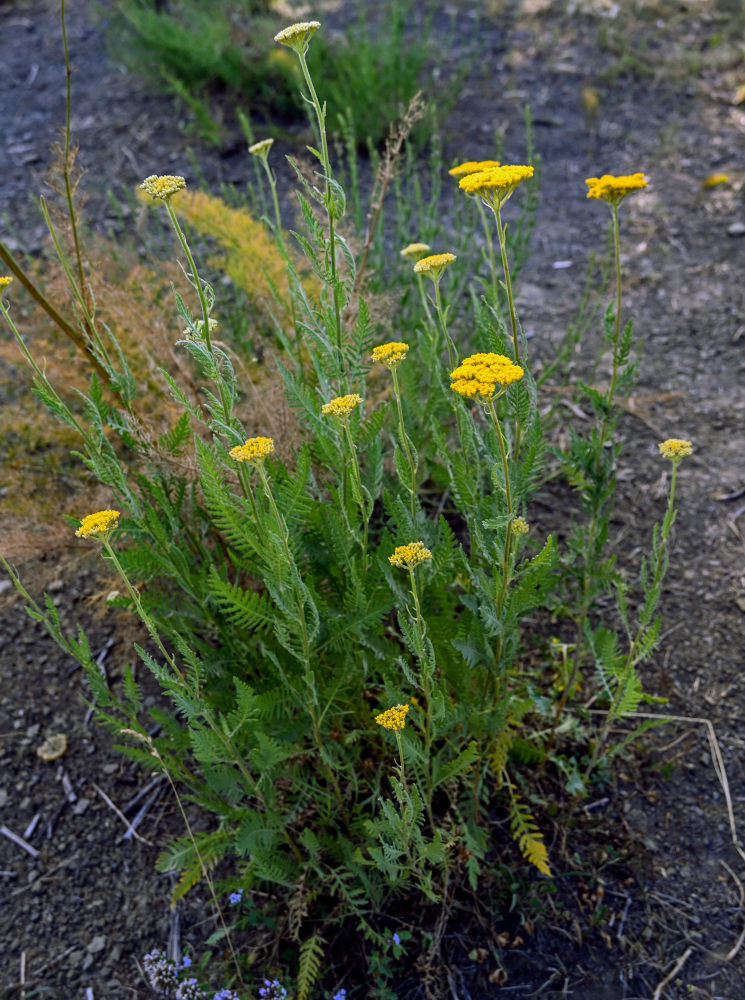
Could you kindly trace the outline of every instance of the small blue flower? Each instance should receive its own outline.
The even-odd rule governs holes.
[[[272,980],[265,979],[263,986],[258,989],[258,995],[261,1000],[284,1000],[287,996],[287,992],[276,979]]]
[[[192,964],[192,959],[188,956],[183,956],[182,959],[182,966],[183,968],[187,968],[191,966]]]
[[[229,898],[229,902],[233,905],[240,903],[243,893],[243,889],[238,890],[238,891],[230,893]]]
[[[398,934],[394,933],[392,936],[393,943],[398,946],[399,944],[400,946],[400,939]]]
[[[333,996],[332,1000],[346,1000],[346,989],[341,989]]]

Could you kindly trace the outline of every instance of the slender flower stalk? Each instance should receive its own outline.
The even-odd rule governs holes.
[[[476,203],[485,238],[489,265],[492,281],[492,293],[495,305],[498,299],[499,280],[497,272],[491,228],[487,218],[483,200],[480,197],[476,199]],[[483,172],[500,166],[499,161],[490,160],[482,161],[466,161],[450,169],[448,174],[457,179],[475,173]]]
[[[268,179],[272,197],[275,221],[275,233],[279,248],[284,258],[288,260],[288,253],[282,233],[282,224],[277,189],[276,177],[268,162],[269,153],[274,142],[274,138],[269,138],[251,144],[248,148],[249,153],[260,159]]]
[[[335,221],[331,180],[332,175],[328,149],[326,126],[326,106],[319,101],[307,63],[306,55],[311,36],[322,26],[316,21],[297,23],[282,30],[275,37],[275,41],[293,49],[297,55],[315,113],[321,142],[321,160],[325,182],[325,203],[329,234],[328,262],[330,270],[336,334],[336,344],[341,372],[345,374],[345,363],[343,351],[343,333],[337,273],[336,252]]]
[[[401,342],[391,342],[379,346],[374,349],[371,355],[373,362],[380,362],[390,369],[392,375],[398,418],[399,439],[406,456],[411,478],[410,483],[403,484],[410,494],[410,508],[413,519],[416,512],[416,481],[417,463],[412,455],[410,443],[405,431],[400,388],[397,371],[398,367],[407,355],[409,348],[408,344]]]
[[[368,560],[367,556],[369,524],[372,506],[366,499],[356,450],[349,425],[349,417],[352,412],[363,401],[358,394],[350,394],[342,397],[337,397],[322,406],[321,411],[324,416],[334,416],[341,425],[349,451],[352,480],[352,491],[354,499],[359,507],[363,523],[362,562],[364,573],[367,569]]]

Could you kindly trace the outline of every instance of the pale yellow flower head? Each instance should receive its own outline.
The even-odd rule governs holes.
[[[391,342],[375,347],[371,355],[372,361],[376,363],[380,362],[391,369],[397,368],[400,363],[406,358],[409,348],[409,344],[402,342]]]
[[[314,21],[307,22],[299,22],[289,26],[277,33],[274,37],[274,41],[287,46],[295,51],[300,55],[304,55],[307,50],[310,39],[315,32],[321,27],[320,22]]]
[[[450,175],[456,178],[460,178],[475,173],[482,172],[499,167],[501,162],[494,160],[484,160],[480,161],[467,161],[455,166],[448,171]]]
[[[659,451],[662,457],[677,461],[692,454],[693,449],[691,441],[679,439],[669,439],[659,444]]]
[[[120,512],[116,510],[104,510],[85,516],[82,520],[80,526],[75,533],[77,537],[84,538],[94,538],[107,537],[118,525],[118,521]]]
[[[501,165],[484,170],[467,174],[459,179],[459,187],[468,193],[478,194],[486,203],[496,211],[511,195],[518,186],[525,180],[533,176],[534,172],[533,166],[527,165]]]
[[[406,259],[413,259],[418,261],[429,253],[431,249],[430,245],[422,242],[415,242],[410,244],[409,244],[400,251],[400,256]]]
[[[334,398],[322,406],[321,411],[324,416],[335,416],[345,420],[349,415],[362,401],[361,395],[355,394],[350,394],[343,396]]]
[[[455,254],[448,252],[427,256],[417,261],[414,266],[415,273],[427,274],[435,283],[439,282],[440,278],[447,267],[457,259]]]
[[[512,520],[512,532],[517,536],[522,536],[528,533],[530,529],[528,522],[523,517],[517,517]]]
[[[375,722],[379,725],[388,730],[399,731],[404,729],[407,714],[411,706],[399,704],[390,708],[375,717]]]
[[[169,201],[172,196],[187,186],[184,177],[176,175],[151,175],[140,184],[140,188],[148,194],[154,199],[159,199],[165,202]]]
[[[601,177],[593,177],[585,179],[588,186],[587,198],[604,200],[612,205],[618,205],[628,194],[646,187],[647,183],[643,173],[637,173],[632,175],[617,176],[606,174]]]
[[[248,152],[265,160],[274,142],[274,138],[267,138],[254,143],[248,147]]]
[[[195,323],[199,336],[203,336],[204,330],[204,319],[197,319]],[[208,327],[210,335],[218,326],[218,320],[209,317],[208,323]],[[194,339],[194,332],[189,328],[182,329],[182,337],[185,339]]]
[[[490,352],[488,353],[478,353],[465,358],[462,362],[450,375],[452,389],[463,396],[491,398],[499,387],[503,388],[520,379],[524,373],[523,368],[515,364],[506,356]]]
[[[409,569],[413,569],[417,566],[432,559],[432,552],[420,541],[416,541],[402,546],[398,546],[389,558],[391,565],[397,568]]]
[[[13,280],[12,276],[0,276],[0,293],[11,284]]]
[[[233,448],[229,452],[230,457],[239,462],[247,462],[258,465],[262,463],[274,450],[274,440],[269,437],[259,436],[253,438],[247,439],[244,444]]]

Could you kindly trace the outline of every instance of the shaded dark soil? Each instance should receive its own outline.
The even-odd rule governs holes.
[[[745,742],[739,725],[745,703],[745,291],[745,207],[742,200],[745,112],[736,100],[745,75],[739,5],[709,3],[616,5],[527,1],[478,14],[485,50],[446,129],[446,161],[490,156],[495,129],[503,134],[505,160],[520,161],[524,151],[522,108],[530,102],[542,172],[538,223],[521,285],[521,317],[536,357],[544,358],[574,315],[590,252],[604,250],[604,206],[585,201],[585,176],[644,171],[651,185],[623,205],[625,302],[642,345],[638,384],[621,421],[624,446],[612,543],[631,572],[664,510],[666,464],[656,453],[660,439],[689,437],[697,450],[681,465],[671,570],[663,595],[664,641],[645,671],[645,689],[668,699],[664,711],[689,720],[669,723],[646,736],[645,750],[623,761],[615,778],[556,829],[550,851],[557,877],[554,891],[536,892],[533,874],[519,870],[513,910],[479,923],[465,914],[444,933],[442,995],[464,1000],[498,996],[609,1000],[695,998],[739,1000],[745,995],[745,859],[732,842],[745,820]],[[170,882],[153,868],[159,847],[184,827],[164,782],[137,799],[153,777],[128,764],[88,718],[82,676],[25,614],[21,600],[0,576],[0,826],[25,839],[32,852],[0,836],[0,990],[20,997],[19,981],[57,997],[123,998],[149,995],[136,963],[146,951],[176,943],[197,953],[216,925],[206,892],[197,886],[174,916],[169,909]],[[83,3],[69,11],[68,30],[74,73],[75,131],[92,198],[90,217],[106,220],[105,188],[128,189],[150,172],[181,172],[189,143],[209,183],[246,181],[245,156],[232,148],[224,154],[185,139],[179,120],[187,117],[168,96],[154,95],[104,56],[100,34]],[[7,229],[19,250],[37,251],[44,235],[35,197],[64,116],[64,77],[56,3],[34,0],[0,5],[0,190]],[[12,556],[33,594],[48,590],[67,622],[82,621],[114,682],[131,656],[132,624],[101,610],[114,581],[104,579],[97,563],[66,542],[43,542],[29,529],[28,539],[14,537]],[[556,527],[575,500],[555,484],[546,490],[539,518]],[[49,732],[65,732],[69,749],[55,762],[42,762],[35,750]],[[576,373],[603,381],[607,363],[588,375],[587,354],[595,356],[595,330],[576,358]],[[111,804],[133,818],[153,793],[155,797],[133,838]],[[569,419],[583,421],[569,390],[557,387]],[[721,171],[730,181],[707,189],[705,178]],[[400,986],[401,997],[414,990],[413,977]],[[716,773],[719,754],[727,780]]]

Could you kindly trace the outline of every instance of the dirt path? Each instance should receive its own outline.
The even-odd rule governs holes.
[[[485,28],[485,52],[446,131],[446,157],[467,159],[490,155],[494,128],[503,132],[505,160],[523,154],[522,107],[530,102],[542,167],[541,197],[532,256],[521,281],[522,321],[540,358],[573,316],[591,250],[604,251],[604,207],[585,200],[585,176],[644,171],[651,186],[623,206],[625,301],[642,346],[639,382],[621,424],[624,440],[613,542],[632,571],[662,508],[667,465],[657,455],[656,443],[667,437],[691,438],[696,454],[681,466],[672,562],[663,602],[665,640],[646,672],[645,688],[668,699],[668,713],[711,721],[728,779],[727,795],[716,775],[705,723],[673,723],[656,731],[646,772],[622,767],[617,783],[575,816],[577,853],[566,862],[556,897],[546,895],[543,926],[511,950],[502,938],[503,989],[496,989],[495,962],[478,954],[514,923],[506,913],[488,931],[451,943],[453,997],[572,997],[576,1000],[670,1000],[679,996],[742,1000],[745,979],[744,860],[733,847],[731,818],[745,831],[745,744],[740,727],[745,701],[745,313],[744,105],[736,104],[737,87],[745,82],[745,58],[725,3],[637,4],[634,17],[614,4],[498,3]],[[132,818],[145,800],[132,801],[150,779],[124,760],[86,718],[81,677],[26,615],[0,576],[0,824],[26,839],[35,854],[0,836],[0,939],[3,957],[0,990],[18,983],[24,954],[26,979],[66,999],[92,988],[97,1000],[147,995],[134,962],[153,947],[164,947],[169,933],[168,880],[153,873],[157,846],[182,829],[162,788],[139,832],[150,844],[131,838],[103,794]],[[17,247],[34,252],[41,245],[42,227],[32,202],[65,110],[57,3],[33,0],[0,6],[0,201]],[[146,89],[102,56],[101,37],[82,3],[69,12],[68,31],[75,72],[75,129],[93,195],[90,217],[101,218],[106,186],[129,187],[152,171],[162,172],[183,161],[185,144],[173,102]],[[118,676],[131,635],[98,612],[106,585],[93,564],[56,549],[21,566],[34,591],[46,587],[71,622],[83,616],[97,652]],[[196,888],[179,917],[184,940],[197,948],[212,929],[206,897]],[[235,155],[196,148],[196,158],[211,181],[238,179],[242,168]],[[70,748],[59,761],[45,765],[34,752],[45,731],[67,732]],[[586,378],[597,340],[594,332],[576,359],[576,373]],[[554,518],[572,499],[552,491],[546,498]],[[726,172],[728,183],[706,188],[706,177]],[[628,849],[618,857],[619,830]]]

